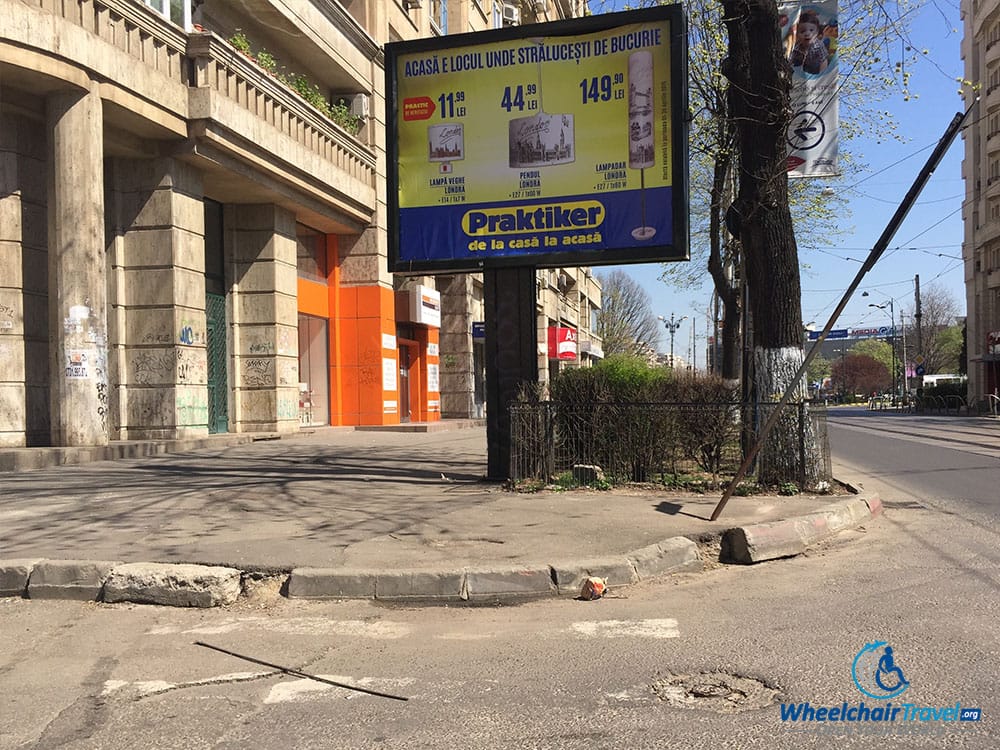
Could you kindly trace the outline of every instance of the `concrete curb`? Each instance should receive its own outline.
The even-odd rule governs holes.
[[[296,568],[286,573],[282,593],[289,598],[321,600],[366,599],[395,602],[462,603],[520,601],[544,596],[577,596],[586,577],[604,577],[612,588],[668,574],[699,571],[702,567],[697,543],[685,537],[671,537],[621,555],[530,566],[469,567],[459,570],[381,570]],[[244,591],[244,582],[258,571],[218,566],[154,563],[125,563],[105,561],[14,559],[0,562],[0,596],[144,603],[167,606],[210,607],[232,605]],[[780,521],[733,528],[722,533],[720,561],[748,564],[801,554],[812,545],[836,533],[866,523],[882,512],[882,503],[876,495],[832,503],[813,513]]]
[[[832,503],[813,513],[774,522],[737,527],[727,530],[722,534],[720,561],[729,563],[749,564],[802,554],[811,546],[841,531],[860,526],[882,512],[882,504],[877,495],[869,498],[858,498]]]
[[[242,433],[217,437],[182,439],[117,442],[104,446],[24,448],[6,448],[0,451],[0,473],[27,471],[69,465],[77,465],[100,461],[134,459],[202,449],[231,447],[283,436],[269,433]]]
[[[0,473],[14,473],[70,465],[79,465],[94,462],[144,458],[211,448],[219,449],[244,445],[256,442],[295,438],[313,433],[316,429],[304,429],[288,433],[225,433],[196,438],[183,438],[152,440],[113,441],[105,446],[8,448],[0,448]],[[417,432],[428,433],[486,426],[485,420],[477,419],[445,420],[427,423],[404,423],[400,425],[371,426],[327,427],[322,429],[336,431]]]
[[[578,595],[584,579],[592,575],[608,579],[609,586],[616,587],[670,573],[700,570],[696,543],[684,537],[672,537],[620,556],[567,562],[552,565],[471,567],[458,570],[375,570],[296,568],[286,574],[282,591],[289,598],[320,600],[369,599],[391,602],[417,602],[440,603],[521,601],[537,597]],[[234,603],[242,592],[244,580],[253,575],[253,571],[217,566],[155,563],[133,563],[26,559],[0,561],[0,596],[73,599],[156,604],[164,606],[205,607],[223,606]]]

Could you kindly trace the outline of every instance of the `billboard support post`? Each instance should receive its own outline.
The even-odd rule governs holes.
[[[484,289],[486,344],[485,358],[487,387],[487,474],[489,479],[504,480],[510,477],[511,441],[510,405],[516,398],[521,384],[538,382],[538,352],[536,310],[536,284],[535,269],[531,266],[507,269],[492,269],[484,272]]]
[[[488,473],[491,478],[508,477],[511,441],[509,406],[522,382],[537,381],[538,357],[535,269],[689,260],[687,19],[680,3],[545,23],[385,44],[386,99],[387,215],[389,271],[402,274],[484,273],[486,336]],[[641,224],[636,227],[636,204],[641,210]]]

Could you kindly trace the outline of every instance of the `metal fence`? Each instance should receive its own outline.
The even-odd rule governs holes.
[[[587,465],[600,467],[607,482],[614,484],[634,482],[671,482],[682,476],[709,475],[714,479],[735,475],[756,426],[766,420],[768,404],[755,407],[732,403],[595,403],[567,406],[550,401],[533,404],[516,404],[511,407],[511,478],[516,481],[531,480],[550,481],[573,470],[574,466]],[[828,446],[826,408],[810,404],[789,404],[773,435],[779,442],[779,452],[784,467],[794,463],[793,473],[802,487],[814,480],[829,480],[832,473]],[[814,444],[818,450],[820,466],[806,469]]]

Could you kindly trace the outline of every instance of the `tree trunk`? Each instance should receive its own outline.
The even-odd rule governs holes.
[[[722,68],[729,81],[729,107],[736,129],[739,156],[738,189],[730,224],[736,229],[744,252],[751,313],[753,319],[754,385],[759,406],[779,400],[803,360],[801,298],[797,252],[788,198],[786,131],[790,117],[789,98],[791,71],[781,43],[775,0],[723,0],[730,50]],[[818,473],[819,454],[810,433],[800,438],[800,416],[798,408],[788,408],[760,452],[758,479],[764,485],[808,481]],[[801,401],[807,391],[800,381],[794,401]],[[806,447],[805,466],[801,466],[802,446]],[[767,415],[763,409],[757,424],[762,424]]]
[[[724,258],[723,217],[727,208],[727,186],[733,161],[732,156],[727,147],[723,147],[715,158],[712,186],[710,196],[711,203],[709,220],[710,248],[708,267],[716,293],[723,306],[723,314],[721,336],[721,377],[731,383],[738,383],[740,376],[739,342],[740,321],[739,288],[732,277],[726,275],[726,261],[735,262],[734,258]],[[720,117],[718,144],[726,143],[722,136],[731,121],[726,117]]]

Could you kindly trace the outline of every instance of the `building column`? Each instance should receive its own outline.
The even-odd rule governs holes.
[[[49,340],[47,298],[45,134],[35,121],[7,112],[0,112],[0,270],[0,360],[5,364],[0,369],[0,446],[31,446],[48,444],[50,437],[48,378]]]
[[[86,93],[58,92],[47,98],[47,126],[49,145],[47,180],[50,356],[51,440],[57,446],[107,445],[108,441],[108,404],[105,241],[104,236],[103,140],[102,105],[96,90]]]
[[[205,436],[208,432],[208,408],[204,225],[201,175],[194,167],[170,158],[154,159],[110,159],[108,173],[109,252],[113,277],[109,289],[109,315],[112,428],[121,439],[167,439]]]
[[[295,218],[290,212],[275,205],[241,205],[227,205],[224,213],[227,248],[234,272],[231,316],[233,365],[236,380],[231,418],[236,432],[296,432],[299,428],[297,273],[297,254]]]
[[[338,276],[340,283],[336,313],[338,337],[331,355],[341,389],[340,400],[342,412],[335,418],[340,425],[376,425],[399,423],[398,358],[396,335],[395,297],[392,286],[392,277],[387,270],[384,247],[384,233],[370,227],[360,235],[338,237]]]
[[[471,302],[473,298],[473,278],[471,274],[456,274],[458,275],[436,277],[437,287],[441,294],[440,363],[440,387],[441,417],[447,419],[461,419],[474,417],[474,395],[475,385]]]

